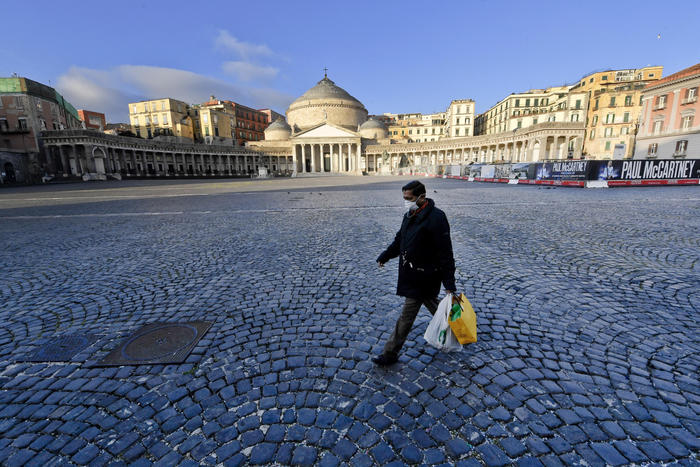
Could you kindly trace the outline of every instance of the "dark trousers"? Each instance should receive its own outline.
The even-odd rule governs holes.
[[[396,323],[394,330],[385,345],[383,353],[388,357],[392,358],[396,358],[407,337],[410,332],[417,315],[420,309],[421,305],[425,306],[433,316],[439,305],[437,298],[423,299],[408,298],[407,296],[400,316]]]

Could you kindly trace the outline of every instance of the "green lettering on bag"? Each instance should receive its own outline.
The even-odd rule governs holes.
[[[460,318],[461,316],[462,309],[460,305],[456,303],[452,306],[452,307],[450,315],[450,321],[454,321]]]
[[[444,344],[446,340],[446,330],[442,330],[439,334],[439,339],[441,344]]]

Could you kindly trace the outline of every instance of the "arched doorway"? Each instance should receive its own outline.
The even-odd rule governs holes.
[[[4,177],[7,182],[16,182],[16,176],[14,167],[12,163],[8,162],[6,162],[3,167]]]

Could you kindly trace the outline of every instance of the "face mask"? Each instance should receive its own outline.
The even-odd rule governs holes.
[[[418,209],[419,205],[418,207],[417,202],[421,197],[420,196],[414,201],[409,201],[404,199],[404,204],[405,208],[412,211]]]

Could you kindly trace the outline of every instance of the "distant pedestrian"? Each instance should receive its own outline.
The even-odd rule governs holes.
[[[385,345],[382,353],[371,360],[379,365],[389,365],[398,361],[398,355],[410,331],[421,306],[425,305],[432,315],[438,307],[438,298],[441,282],[446,292],[454,293],[456,289],[454,276],[455,268],[449,223],[443,211],[437,208],[433,200],[426,197],[426,187],[419,181],[413,181],[402,187],[404,202],[408,212],[404,215],[401,226],[392,243],[376,260],[380,268],[389,260],[399,256],[397,295],[405,297],[403,309],[392,333]]]

